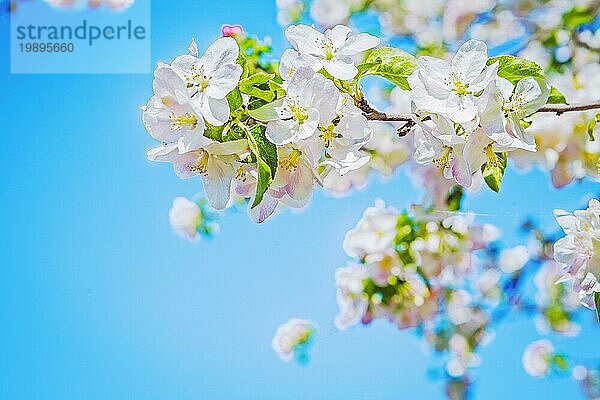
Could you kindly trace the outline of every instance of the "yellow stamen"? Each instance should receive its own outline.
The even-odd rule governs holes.
[[[301,106],[295,102],[292,103],[288,105],[288,111],[292,114],[292,118],[300,124],[303,124],[309,117],[307,110],[307,109]]]
[[[172,130],[179,130],[188,125],[190,129],[194,129],[198,126],[198,121],[196,117],[190,113],[186,113],[182,115],[177,115],[173,112],[169,117]]]
[[[247,172],[245,168],[242,167],[244,166],[239,166],[236,171],[235,179],[244,182],[246,182],[247,178]]]
[[[296,170],[298,166],[298,160],[302,153],[301,151],[297,149],[293,149],[288,156],[281,160],[280,160],[279,164],[282,168],[286,169],[290,172],[292,172]]]
[[[484,152],[487,158],[487,165],[490,167],[494,167],[500,165],[500,161],[501,161],[497,155],[495,153],[492,148],[492,144],[490,144],[484,148]]]
[[[323,140],[325,147],[328,148],[333,140],[334,139],[342,137],[340,134],[334,132],[334,126],[330,124],[327,128],[319,126],[318,130],[322,132],[319,136],[320,139]]]
[[[191,172],[197,172],[201,174],[205,174],[207,171],[207,166],[209,158],[209,153],[205,150],[201,148],[202,149],[195,150],[198,155],[197,163],[192,165],[190,165],[189,170]]]
[[[448,159],[452,152],[452,148],[447,146],[446,146],[444,150],[444,153],[439,157],[434,159],[433,162],[440,170],[444,170],[447,167],[448,163]]]

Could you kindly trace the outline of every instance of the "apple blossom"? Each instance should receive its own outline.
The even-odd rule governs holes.
[[[234,163],[242,160],[249,155],[248,141],[243,139],[223,143],[213,142],[201,148],[185,153],[180,153],[176,144],[168,144],[149,150],[147,156],[150,161],[167,162],[173,163],[175,172],[180,178],[185,179],[200,175],[204,184],[205,191],[211,206],[217,209],[225,209],[230,197],[231,183],[236,171]]]
[[[380,39],[371,35],[364,33],[349,36],[351,29],[343,25],[338,25],[321,33],[306,25],[295,25],[287,28],[285,32],[286,37],[298,52],[302,55],[306,55],[310,56],[313,62],[326,70],[329,74],[335,78],[343,80],[348,80],[354,78],[358,72],[351,57],[380,44]]]
[[[566,235],[554,244],[554,254],[556,261],[564,265],[565,273],[560,281],[573,280],[573,290],[578,293],[581,303],[587,307],[595,309],[594,295],[600,292],[600,247],[600,202],[595,199],[591,199],[587,210],[577,210],[572,214],[560,209],[554,210],[555,217]]]
[[[347,232],[343,245],[344,250],[350,257],[363,258],[368,254],[378,254],[383,253],[391,246],[396,235],[396,226],[398,217],[398,213],[394,208],[390,207],[386,208],[383,202],[379,200],[374,207],[370,207],[365,210],[361,219],[355,228]]]
[[[234,38],[228,37],[223,37],[212,43],[203,55],[199,58],[191,54],[177,57],[171,64],[171,68],[186,84],[186,96],[196,112],[203,116],[208,123],[217,126],[221,126],[229,119],[230,111],[226,95],[236,87],[242,73],[242,67],[236,64],[239,52],[238,46]]]
[[[287,88],[287,94],[280,106],[274,107],[278,115],[278,120],[270,121],[267,125],[266,135],[269,140],[277,145],[282,145],[307,139],[316,133],[320,122],[332,120],[335,115],[339,94],[333,83],[322,75],[315,73],[310,67],[300,67],[293,75]]]
[[[469,40],[461,46],[450,63],[434,57],[424,56],[417,58],[418,69],[409,76],[408,81],[411,88],[412,99],[419,110],[445,115],[455,122],[465,123],[474,119],[478,113],[478,93],[486,88],[496,76],[499,67],[496,63],[490,66],[486,66],[487,58],[487,46],[482,42],[474,40]]]
[[[278,327],[275,335],[272,340],[272,347],[282,360],[290,362],[294,356],[300,362],[305,362],[308,355],[306,353],[312,342],[315,331],[312,321],[293,318],[284,324]]]
[[[542,377],[548,374],[551,366],[551,360],[553,356],[554,348],[551,342],[547,340],[539,340],[530,344],[525,350],[522,357],[522,363],[525,370],[528,374],[534,377]]]
[[[526,246],[518,246],[509,249],[505,249],[500,253],[498,265],[501,270],[505,273],[509,274],[521,270],[530,258],[529,252]]]

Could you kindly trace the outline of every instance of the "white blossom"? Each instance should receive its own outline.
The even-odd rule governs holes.
[[[242,71],[242,67],[236,63],[239,53],[237,42],[232,37],[223,37],[212,43],[203,55],[199,58],[191,54],[179,56],[172,62],[171,67],[186,84],[186,95],[195,111],[204,117],[208,123],[217,126],[221,126],[229,119],[230,113],[229,105],[226,97],[238,84]]]
[[[295,351],[301,346],[309,344],[310,341],[314,333],[314,328],[311,321],[293,318],[284,324],[278,327],[275,335],[272,340],[272,348],[279,356],[284,361],[291,361]]]
[[[398,211],[391,207],[386,208],[384,202],[380,201],[374,207],[370,207],[365,210],[361,219],[355,228],[347,232],[343,244],[344,251],[351,257],[362,258],[369,254],[381,254],[386,252],[388,248],[392,247],[393,240],[396,235],[396,226],[398,218]]]
[[[564,210],[553,210],[556,218],[566,235],[554,244],[554,256],[556,261],[564,265],[565,273],[560,281],[573,280],[573,290],[578,293],[581,303],[587,307],[595,309],[594,294],[600,292],[600,247],[600,202],[595,199],[591,199],[587,210],[578,210],[571,214]]]
[[[149,161],[168,162],[173,163],[175,173],[181,178],[185,179],[200,175],[204,184],[205,191],[210,205],[216,209],[224,209],[229,201],[231,190],[231,182],[236,172],[235,163],[244,159],[250,154],[247,139],[239,140],[221,143],[214,141],[204,147],[185,153],[180,153],[176,144],[168,144],[150,150],[147,154]]]
[[[551,342],[547,340],[539,340],[530,344],[525,350],[522,357],[522,363],[525,370],[528,374],[534,377],[542,377],[548,374],[551,364],[551,359],[553,354],[554,348]]]
[[[498,264],[499,268],[504,272],[509,274],[521,270],[525,264],[529,261],[530,257],[529,252],[526,246],[521,246],[523,245],[508,249],[504,249],[500,254]]]
[[[354,64],[352,57],[364,51],[375,47],[380,43],[380,39],[374,36],[364,33],[354,35],[350,35],[351,29],[343,25],[338,25],[321,33],[313,28],[306,25],[295,25],[287,28],[285,32],[286,37],[298,52],[302,55],[306,55],[310,56],[314,63],[323,68],[332,76],[337,79],[346,80],[354,78],[358,71]]]
[[[487,58],[487,46],[482,42],[474,40],[469,40],[461,46],[451,62],[433,57],[423,56],[417,58],[418,69],[409,76],[408,81],[411,88],[412,100],[419,110],[445,115],[454,122],[463,123],[473,120],[478,115],[478,93],[486,88],[491,81],[496,77],[498,66],[497,62],[490,66],[486,66]]]
[[[176,233],[192,242],[194,242],[198,240],[199,235],[197,230],[202,220],[202,213],[200,207],[195,203],[183,197],[176,197],[173,202],[172,208],[169,211],[169,221],[171,226]]]

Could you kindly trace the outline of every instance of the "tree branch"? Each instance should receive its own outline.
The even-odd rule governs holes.
[[[356,105],[363,111],[363,115],[369,120],[376,121],[401,122],[406,122],[403,126],[398,129],[398,135],[402,137],[407,135],[415,124],[414,118],[416,114],[387,114],[371,107],[363,96],[362,98],[356,101]],[[600,109],[600,101],[584,104],[565,104],[547,105],[539,109],[536,113],[554,113],[558,115],[568,112],[584,111]]]

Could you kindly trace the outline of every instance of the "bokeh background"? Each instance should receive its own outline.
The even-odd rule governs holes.
[[[421,351],[420,341],[409,331],[399,331],[383,321],[337,333],[331,324],[336,313],[334,270],[348,261],[341,248],[344,233],[356,223],[363,210],[379,198],[401,209],[420,199],[420,193],[401,170],[390,182],[373,181],[367,189],[340,200],[317,191],[309,208],[300,213],[283,212],[258,227],[242,213],[220,220],[222,232],[215,239],[192,245],[173,234],[168,224],[168,210],[175,195],[191,197],[202,190],[200,180],[179,181],[168,165],[150,164],[144,154],[154,143],[142,126],[140,108],[152,94],[151,75],[10,75],[8,14],[0,15],[0,169],[2,173],[0,205],[0,398],[5,399],[430,399],[443,398],[442,386],[430,380],[435,361]],[[219,35],[221,24],[234,23],[261,37],[270,36],[277,56],[287,47],[272,0],[152,1],[152,64],[184,54],[193,36],[202,50]],[[526,216],[532,216],[550,231],[558,228],[551,215],[553,208],[578,209],[600,188],[594,183],[573,184],[561,191],[552,188],[547,175],[535,170],[523,176],[509,169],[499,196],[487,190],[468,198],[464,209],[484,214],[477,220],[497,224],[504,232],[503,240],[510,246],[526,240],[516,229]],[[496,332],[496,339],[482,351],[483,363],[475,373],[476,399],[575,398],[580,395],[574,381],[567,376],[539,381],[526,375],[521,366],[521,354],[526,345],[539,337],[531,320],[510,317]],[[319,331],[307,366],[281,362],[269,345],[277,326],[291,317],[310,318],[318,323]],[[598,326],[591,311],[582,323],[582,334],[574,339],[552,337],[557,350],[566,349],[574,361],[598,356]]]

